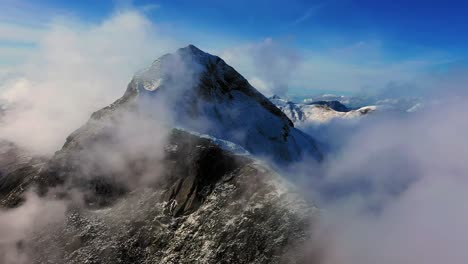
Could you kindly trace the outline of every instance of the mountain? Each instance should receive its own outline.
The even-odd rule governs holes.
[[[344,105],[345,105],[350,109],[357,109],[367,105],[375,105],[376,103],[376,99],[368,96],[349,96],[330,94],[321,94],[323,95],[308,96],[304,98],[301,99],[303,104],[308,104],[313,102],[322,101],[337,101]]]
[[[324,95],[311,96],[304,99],[302,98],[302,103],[307,104],[313,103],[318,101],[322,101],[327,102],[336,101],[346,106],[350,109],[358,109],[363,107],[372,105],[377,107],[380,111],[393,112],[399,112],[403,113],[410,109],[414,106],[418,104],[422,104],[425,100],[423,98],[415,97],[386,97],[385,94],[372,96],[368,95],[356,96],[348,96],[328,94],[322,94]]]
[[[163,56],[133,78],[123,97],[112,104],[92,114],[89,121],[70,135],[62,148],[46,161],[37,161],[26,157],[11,144],[0,156],[7,169],[0,177],[0,182],[7,182],[7,188],[0,188],[0,199],[8,198],[9,202],[0,204],[6,208],[28,208],[28,190],[34,189],[50,208],[53,204],[62,203],[66,207],[63,220],[45,225],[33,225],[19,238],[7,238],[0,245],[0,258],[11,250],[27,259],[27,263],[286,263],[300,263],[302,254],[295,254],[310,237],[319,209],[296,193],[296,189],[266,164],[258,161],[255,155],[263,155],[272,150],[278,162],[290,162],[308,153],[320,157],[313,140],[295,128],[290,120],[267,99],[247,83],[239,74],[220,59],[190,46],[172,54]],[[57,217],[45,209],[39,213],[41,218]]]
[[[41,190],[70,204],[63,223],[48,225],[36,230],[21,240],[5,241],[0,247],[0,254],[6,247],[21,244],[20,253],[28,257],[28,263],[231,263],[295,263],[299,260],[292,252],[309,238],[312,221],[318,210],[295,193],[294,188],[273,171],[249,157],[236,155],[219,147],[214,141],[177,129],[171,130],[162,157],[155,158],[147,155],[137,156],[131,155],[132,159],[126,160],[126,170],[118,171],[111,167],[93,167],[100,164],[86,164],[86,157],[91,149],[98,147],[110,151],[108,129],[116,130],[119,123],[111,122],[108,127],[96,130],[89,134],[72,136],[64,147],[40,171],[36,171],[27,183],[17,183],[15,188],[10,188],[7,193],[16,200],[21,200],[21,196],[28,186],[39,186]],[[155,182],[131,187],[124,182],[124,178],[137,182],[141,177],[158,174],[157,166],[165,167]],[[85,205],[73,201],[73,193],[84,193]],[[104,150],[93,158],[101,163],[104,155],[110,155]],[[0,191],[1,198],[5,197],[3,187]],[[18,171],[17,176],[26,174]],[[89,170],[90,166],[98,169]]]
[[[295,128],[293,122],[279,109],[253,87],[249,84],[247,80],[220,58],[204,52],[191,45],[185,48],[179,49],[176,53],[166,55],[158,59],[147,69],[137,74],[130,83],[124,97],[133,98],[138,101],[139,108],[146,113],[154,113],[158,105],[165,104],[171,114],[176,126],[203,134],[207,134],[217,138],[235,143],[257,156],[265,156],[272,159],[278,164],[287,164],[300,160],[305,156],[310,156],[321,161],[322,156],[314,139],[308,135]]]
[[[340,102],[338,101],[333,100],[331,101],[316,101],[309,103],[306,104],[309,105],[317,105],[326,106],[338,112],[348,112],[352,110],[350,109]]]
[[[346,119],[352,119],[360,117],[376,111],[378,108],[375,106],[367,106],[352,110],[351,110],[338,101],[314,101],[306,103],[296,103],[280,98],[276,96],[269,99],[297,125],[313,123],[325,123],[337,118]]]

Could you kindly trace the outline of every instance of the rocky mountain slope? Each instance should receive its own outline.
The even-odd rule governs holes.
[[[170,135],[161,160],[138,160],[141,164],[129,172],[132,178],[142,177],[155,163],[165,168],[151,184],[130,187],[112,178],[111,171],[102,171],[103,174],[86,175],[82,168],[71,166],[66,156],[73,154],[79,146],[71,144],[56,155],[40,178],[40,184],[47,182],[49,188],[65,184],[67,189],[76,188],[83,191],[88,190],[85,208],[70,208],[63,224],[34,233],[32,240],[25,244],[26,251],[39,263],[137,263],[296,263],[296,256],[288,254],[308,238],[311,222],[317,210],[292,192],[292,188],[271,170],[247,157],[234,155],[222,149],[210,140],[201,138],[179,130],[173,130]],[[62,181],[71,177],[88,181]],[[58,174],[59,179],[51,182],[49,176]]]
[[[32,188],[50,205],[60,203],[66,208],[63,219],[35,228],[31,227],[21,237],[0,242],[0,261],[13,251],[26,263],[297,263],[303,259],[295,251],[308,239],[318,210],[296,193],[293,187],[274,171],[244,151],[237,151],[246,149],[254,155],[263,155],[271,151],[278,162],[291,162],[306,153],[320,157],[313,140],[293,127],[292,123],[280,110],[254,89],[236,72],[220,59],[189,46],[172,55],[167,55],[156,61],[150,68],[134,77],[123,97],[111,105],[94,113],[88,122],[69,136],[64,145],[49,161],[25,157],[11,145],[0,156],[2,168],[0,197],[5,208],[20,208],[29,201],[24,199],[26,192]],[[56,217],[44,209],[40,218]],[[180,74],[174,73],[181,67],[186,67]],[[204,132],[211,136],[199,136]],[[168,129],[174,125],[181,128]]]
[[[113,168],[90,171],[82,164],[74,163],[84,158],[89,141],[72,142],[77,138],[70,138],[68,142],[41,171],[32,174],[31,180],[1,193],[2,197],[7,194],[18,199],[29,186],[39,186],[43,193],[58,197],[68,205],[65,221],[34,230],[26,239],[15,241],[23,255],[27,256],[28,263],[271,263],[296,263],[297,259],[292,250],[308,239],[310,227],[317,210],[294,193],[293,188],[274,172],[248,157],[235,155],[222,149],[212,141],[180,130],[173,130],[170,134],[162,156],[156,160],[148,159],[146,155],[132,158],[134,165],[124,172],[130,175],[120,175],[136,181],[148,173],[154,173],[154,178],[145,184],[129,185],[115,177]],[[93,130],[93,135],[84,135],[94,140],[93,145],[102,144],[103,131]],[[73,200],[72,192],[84,194],[84,203]],[[158,175],[154,164],[163,168]]]

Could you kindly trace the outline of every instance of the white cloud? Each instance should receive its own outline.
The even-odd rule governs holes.
[[[28,192],[25,196],[25,201],[20,207],[9,210],[0,210],[0,262],[6,264],[26,264],[31,262],[27,254],[18,246],[20,242],[27,243],[29,238],[35,233],[47,227],[60,225],[65,221],[66,203],[62,201],[40,198],[32,192]]]
[[[36,152],[51,153],[59,148],[64,142],[66,136],[85,122],[93,111],[107,105],[122,95],[134,72],[148,65],[153,60],[166,52],[171,51],[177,46],[171,38],[160,33],[155,25],[140,13],[133,11],[128,11],[115,14],[101,23],[93,25],[76,21],[55,20],[40,42],[37,52],[21,70],[21,77],[10,79],[1,85],[2,97],[14,105],[14,109],[4,120],[0,132],[0,137],[12,140]]]
[[[27,26],[17,24],[7,23],[0,23],[0,41],[23,42],[30,43],[36,43],[45,32],[45,28],[38,28]]]
[[[274,94],[283,95],[288,91],[288,87],[294,72],[300,64],[302,58],[298,51],[284,44],[267,37],[261,42],[228,49],[223,51],[221,55],[226,61],[241,72],[241,74],[245,74],[247,79],[252,80],[262,87],[255,87],[267,95],[272,95]]]
[[[254,55],[258,53],[259,47],[268,47],[268,43],[279,45],[277,41],[271,39],[259,42],[226,49],[220,55],[249,79],[260,79],[269,86],[271,92],[275,77],[280,79],[289,88],[289,92],[296,93],[311,93],[327,90],[341,92],[357,92],[363,89],[379,90],[384,88],[391,82],[403,83],[414,82],[426,84],[425,80],[429,68],[441,64],[446,63],[449,59],[431,54],[427,54],[421,57],[409,58],[393,61],[388,61],[381,41],[362,41],[338,48],[304,51],[296,49],[293,53],[300,54],[300,59],[291,67],[276,67],[282,63],[266,63],[271,65],[262,67],[256,64],[258,60]],[[278,57],[283,58],[289,56],[279,49],[272,51],[269,57]],[[259,72],[263,68],[271,72],[271,76],[265,76]],[[279,70],[270,70],[275,67]]]
[[[307,186],[305,190],[309,196],[314,191],[319,192],[313,198],[323,210],[320,225],[315,225],[317,237],[306,248],[307,253],[315,255],[318,246],[323,264],[345,263],[356,264],[371,264],[375,263],[388,264],[400,263],[404,264],[423,263],[434,264],[444,262],[461,264],[466,262],[468,256],[465,246],[468,241],[468,233],[464,227],[468,219],[468,210],[462,205],[468,198],[466,190],[468,186],[468,142],[463,132],[468,129],[468,123],[465,114],[468,110],[465,97],[456,89],[451,91],[462,97],[452,98],[453,94],[448,92],[451,86],[443,85],[438,87],[439,91],[445,91],[439,98],[443,103],[434,105],[417,114],[407,116],[377,115],[362,124],[356,129],[344,126],[337,126],[334,140],[338,140],[340,136],[347,138],[339,152],[333,154],[325,164],[319,169],[312,171],[309,163],[301,164],[305,169],[300,186]],[[466,87],[466,79],[457,79],[458,87]]]

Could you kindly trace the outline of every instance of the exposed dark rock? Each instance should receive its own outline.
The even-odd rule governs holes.
[[[348,112],[352,109],[350,109],[340,102],[338,101],[313,101],[315,102],[307,103],[309,105],[318,105],[327,106],[336,111],[341,112]]]

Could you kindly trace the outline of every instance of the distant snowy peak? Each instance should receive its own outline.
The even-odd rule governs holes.
[[[350,109],[340,102],[335,100],[330,100],[332,101],[318,101],[307,103],[309,105],[319,105],[326,106],[336,111],[341,112],[347,112],[352,110]]]
[[[278,164],[288,164],[299,160],[306,156],[311,156],[319,160],[323,158],[313,138],[295,128],[293,122],[278,108],[269,100],[249,84],[247,80],[219,57],[204,52],[192,45],[190,45],[172,54],[167,54],[154,61],[150,67],[136,74],[130,83],[124,96],[107,109],[114,108],[129,101],[135,102],[139,110],[150,115],[159,111],[163,104],[175,126],[236,144],[256,156],[264,156],[272,159]]]
[[[270,100],[288,116],[295,124],[299,125],[311,123],[325,123],[337,118],[348,119],[358,118],[373,112],[377,110],[377,106],[367,106],[353,110],[348,109],[346,106],[337,101],[309,101],[306,103],[296,103],[277,97],[271,97]]]

